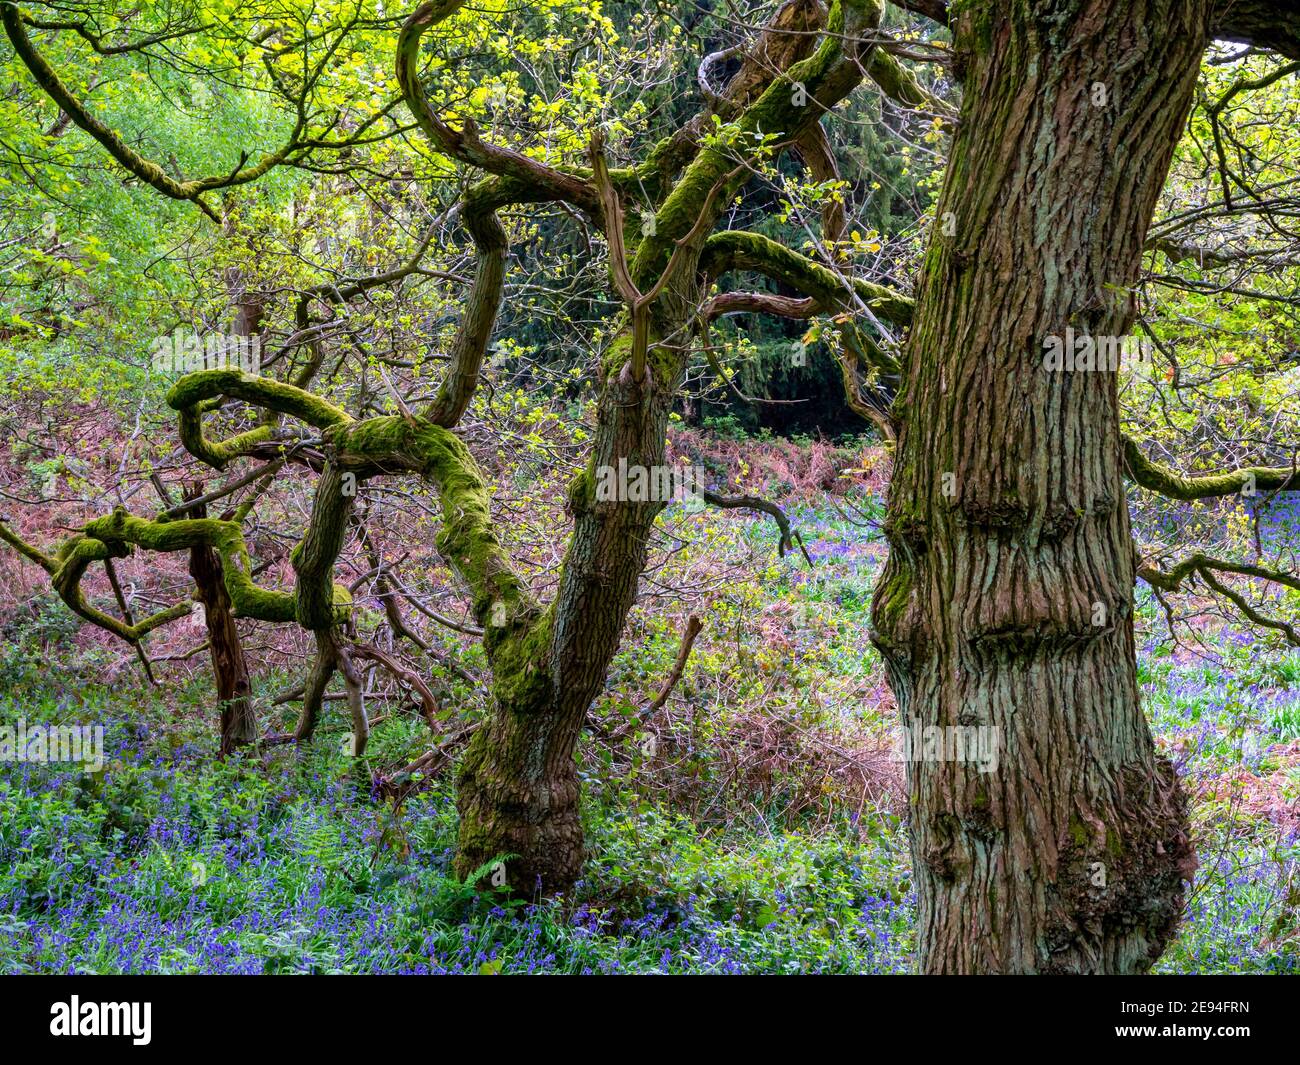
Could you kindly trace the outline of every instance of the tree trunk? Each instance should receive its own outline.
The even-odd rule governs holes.
[[[593,174],[610,248],[612,277],[627,310],[600,362],[602,381],[592,459],[568,493],[574,522],[555,602],[541,618],[511,618],[485,640],[493,671],[497,711],[476,734],[461,768],[458,797],[461,825],[457,867],[462,876],[505,854],[515,855],[504,872],[516,893],[564,890],[581,873],[582,843],[575,748],[590,705],[601,689],[645,565],[650,531],[664,499],[600,498],[595,488],[603,473],[620,467],[654,475],[663,472],[668,412],[685,374],[691,332],[707,287],[699,268],[706,238],[748,175],[730,150],[702,146],[688,130],[656,158],[662,182],[653,212],[655,224],[630,240],[623,205],[604,168],[602,140],[592,140]],[[759,141],[793,142],[859,82],[883,8],[872,0],[856,0],[840,7],[834,42],[816,46],[807,29],[824,19],[820,4],[792,0],[784,5],[726,89],[726,110],[738,113],[741,128]],[[804,58],[797,83],[775,85],[778,68]],[[399,60],[399,81],[406,77],[407,60]],[[486,600],[475,612],[489,614]]]
[[[495,711],[475,735],[459,769],[457,800],[460,817],[457,870],[464,877],[492,861],[511,855],[502,872],[513,891],[526,896],[567,890],[581,874],[584,853],[575,749],[591,703],[601,691],[644,569],[651,526],[663,502],[596,499],[596,472],[625,458],[630,466],[659,467],[664,463],[668,411],[676,382],[660,380],[637,387],[615,357],[607,361],[592,459],[570,490],[569,503],[575,522],[554,604],[512,652],[493,656]],[[491,657],[494,637],[489,626],[488,645]]]
[[[1052,336],[1125,336],[1135,318],[1132,296],[1144,238],[1188,112],[1207,35],[1204,0],[1020,0],[966,5],[956,24],[955,69],[964,82],[962,111],[922,278],[896,413],[901,423],[886,528],[892,550],[873,602],[874,640],[884,655],[904,726],[918,739],[927,727],[984,727],[999,745],[995,760],[955,756],[950,733],[928,734],[948,747],[912,744],[908,764],[913,864],[919,900],[918,967],[930,973],[1132,973],[1149,969],[1173,934],[1183,911],[1183,883],[1195,870],[1183,795],[1172,768],[1156,751],[1137,696],[1132,610],[1134,559],[1122,473],[1116,372],[1045,369],[1044,350]]]
[[[228,593],[225,587],[221,560],[212,546],[191,547],[189,567],[204,614],[212,667],[220,706],[220,753],[224,757],[240,747],[256,743],[259,732],[251,695],[251,688],[247,664]],[[207,517],[206,505],[190,511],[191,518]],[[185,496],[189,500],[202,493],[202,485],[196,485]]]

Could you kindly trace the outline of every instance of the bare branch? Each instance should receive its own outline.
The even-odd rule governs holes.
[[[780,507],[774,503],[752,495],[724,496],[710,490],[704,490],[700,494],[704,501],[721,509],[750,509],[769,514],[777,524],[780,534],[778,549],[782,557],[797,545],[809,567],[814,565],[798,533],[792,530],[788,517]]]

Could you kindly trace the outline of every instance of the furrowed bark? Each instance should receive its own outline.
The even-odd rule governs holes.
[[[1130,288],[1138,276],[1143,240],[1189,109],[1207,36],[1207,5],[1201,0],[1135,0],[1131,2],[1021,2],[968,5],[956,18],[956,65],[965,83],[962,109],[937,218],[926,259],[895,413],[901,425],[885,529],[892,549],[873,600],[874,639],[885,658],[904,726],[992,728],[1000,746],[996,765],[915,751],[908,765],[913,861],[919,900],[918,965],[930,973],[1128,973],[1146,971],[1174,934],[1195,863],[1182,792],[1170,763],[1156,753],[1137,694],[1132,613],[1134,554],[1125,499],[1115,373],[1044,369],[1045,341],[1071,327],[1080,334],[1124,336],[1135,318]]]
[[[662,466],[672,388],[654,388],[647,398],[641,385],[622,373],[631,339],[625,336],[607,359],[592,460],[569,491],[575,526],[565,557],[559,590],[550,610],[523,637],[511,637],[492,662],[498,710],[472,738],[458,775],[458,808],[462,817],[456,868],[464,874],[493,859],[514,854],[505,867],[507,882],[519,893],[567,890],[580,874],[584,854],[575,748],[590,705],[602,688],[645,564],[650,528],[663,503],[596,499],[596,471],[625,457],[629,465]]]

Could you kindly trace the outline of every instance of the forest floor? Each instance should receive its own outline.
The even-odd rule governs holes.
[[[0,762],[0,972],[865,972],[906,972],[912,960],[914,910],[899,764],[889,756],[895,708],[867,633],[871,587],[885,555],[877,490],[791,509],[815,565],[777,556],[775,531],[768,519],[683,503],[674,508],[660,552],[581,751],[589,858],[583,880],[568,898],[515,904],[456,880],[449,870],[456,823],[451,774],[444,771],[397,807],[370,794],[369,773],[399,767],[428,745],[428,727],[411,707],[394,707],[377,726],[365,765],[342,753],[345,717],[335,701],[312,747],[216,760],[210,685],[200,675],[179,687],[149,689],[130,672],[103,684],[104,653],[38,626],[11,633],[0,662],[0,718],[39,723],[93,722],[105,726],[107,763],[97,774],[66,765]],[[1191,795],[1200,866],[1180,936],[1158,965],[1161,972],[1291,972],[1300,969],[1300,657],[1213,614],[1183,618],[1193,638],[1172,643],[1159,604],[1138,592],[1139,681],[1156,741],[1177,764]],[[617,743],[608,734],[653,697],[676,655],[682,622],[693,611],[705,624],[684,676],[660,715]],[[293,708],[271,706],[271,694],[294,684],[291,671],[259,674],[256,686],[268,731],[288,725]],[[482,673],[481,651],[467,643],[455,645],[466,674]]]

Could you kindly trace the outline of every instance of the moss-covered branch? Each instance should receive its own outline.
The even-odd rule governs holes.
[[[761,234],[738,230],[727,230],[712,235],[706,242],[701,268],[715,278],[731,270],[746,270],[760,273],[817,300],[829,310],[853,310],[859,299],[883,320],[900,327],[910,324],[913,311],[913,300],[900,292],[862,279],[849,277]]]
[[[181,603],[133,623],[128,614],[124,619],[116,618],[90,605],[79,586],[87,567],[100,560],[109,568],[113,558],[123,557],[128,551],[120,545],[79,534],[64,542],[53,557],[19,538],[5,523],[0,522],[0,537],[24,557],[42,567],[51,576],[51,584],[69,608],[80,617],[134,645],[154,629],[189,614],[191,608],[188,603]]]
[[[92,521],[84,528],[84,537],[93,542],[100,542],[124,556],[131,546],[161,552],[175,552],[203,545],[215,548],[222,562],[224,582],[236,616],[271,622],[287,622],[296,620],[295,596],[290,593],[262,588],[251,579],[251,566],[241,527],[237,522],[211,518],[162,521],[139,518],[119,509],[109,516]],[[347,600],[347,589],[342,589],[344,604]]]
[[[298,620],[297,595],[263,588],[252,581],[250,559],[239,522],[210,518],[150,520],[134,516],[119,507],[112,514],[89,522],[81,532],[65,540],[52,557],[27,543],[0,522],[0,537],[24,556],[49,572],[52,586],[71,610],[86,620],[133,644],[160,626],[188,615],[193,605],[186,601],[131,624],[100,611],[87,602],[81,583],[91,564],[129,556],[136,548],[165,553],[190,550],[203,545],[215,549],[221,559],[224,583],[235,616],[270,622],[292,622]],[[334,585],[330,599],[330,624],[340,624],[350,616],[351,596],[345,587]]]
[[[1181,474],[1173,468],[1148,459],[1134,439],[1124,435],[1123,442],[1125,462],[1132,480],[1140,486],[1170,498],[1187,501],[1233,495],[1248,489],[1259,491],[1282,492],[1300,491],[1300,472],[1294,468],[1276,467],[1247,467],[1214,474],[1190,477]]]
[[[166,397],[167,404],[179,414],[178,429],[182,444],[195,457],[215,468],[222,469],[235,458],[244,456],[275,439],[277,431],[274,425],[264,424],[221,443],[208,441],[202,432],[202,415],[212,408],[212,402],[223,395],[240,399],[271,412],[293,416],[320,430],[352,421],[347,413],[328,401],[293,385],[231,369],[212,369],[188,374],[178,380]]]
[[[343,468],[382,468],[416,473],[430,481],[437,491],[445,522],[436,542],[439,549],[471,591],[474,615],[490,636],[494,621],[517,614],[535,614],[538,608],[524,580],[516,572],[492,525],[487,483],[465,444],[452,432],[425,419],[382,417],[358,422],[335,431],[332,438]]]
[[[1150,563],[1145,563],[1138,567],[1138,575],[1152,585],[1166,591],[1177,591],[1185,578],[1204,569],[1208,569],[1250,577],[1281,584],[1300,591],[1300,577],[1251,564],[1221,560],[1197,551],[1164,571]]]
[[[935,97],[924,88],[909,69],[901,64],[896,58],[883,48],[878,48],[872,53],[868,72],[871,78],[887,96],[904,106],[926,110],[943,119],[946,124],[950,125],[956,117],[951,107]]]
[[[375,468],[416,473],[429,481],[437,491],[444,525],[436,540],[437,548],[470,591],[473,614],[484,630],[484,645],[492,667],[494,692],[501,705],[518,707],[536,702],[529,693],[551,682],[541,665],[551,638],[551,611],[543,612],[497,536],[490,511],[490,496],[486,481],[465,444],[453,432],[424,419],[372,418],[333,431],[332,437],[342,468]]]

